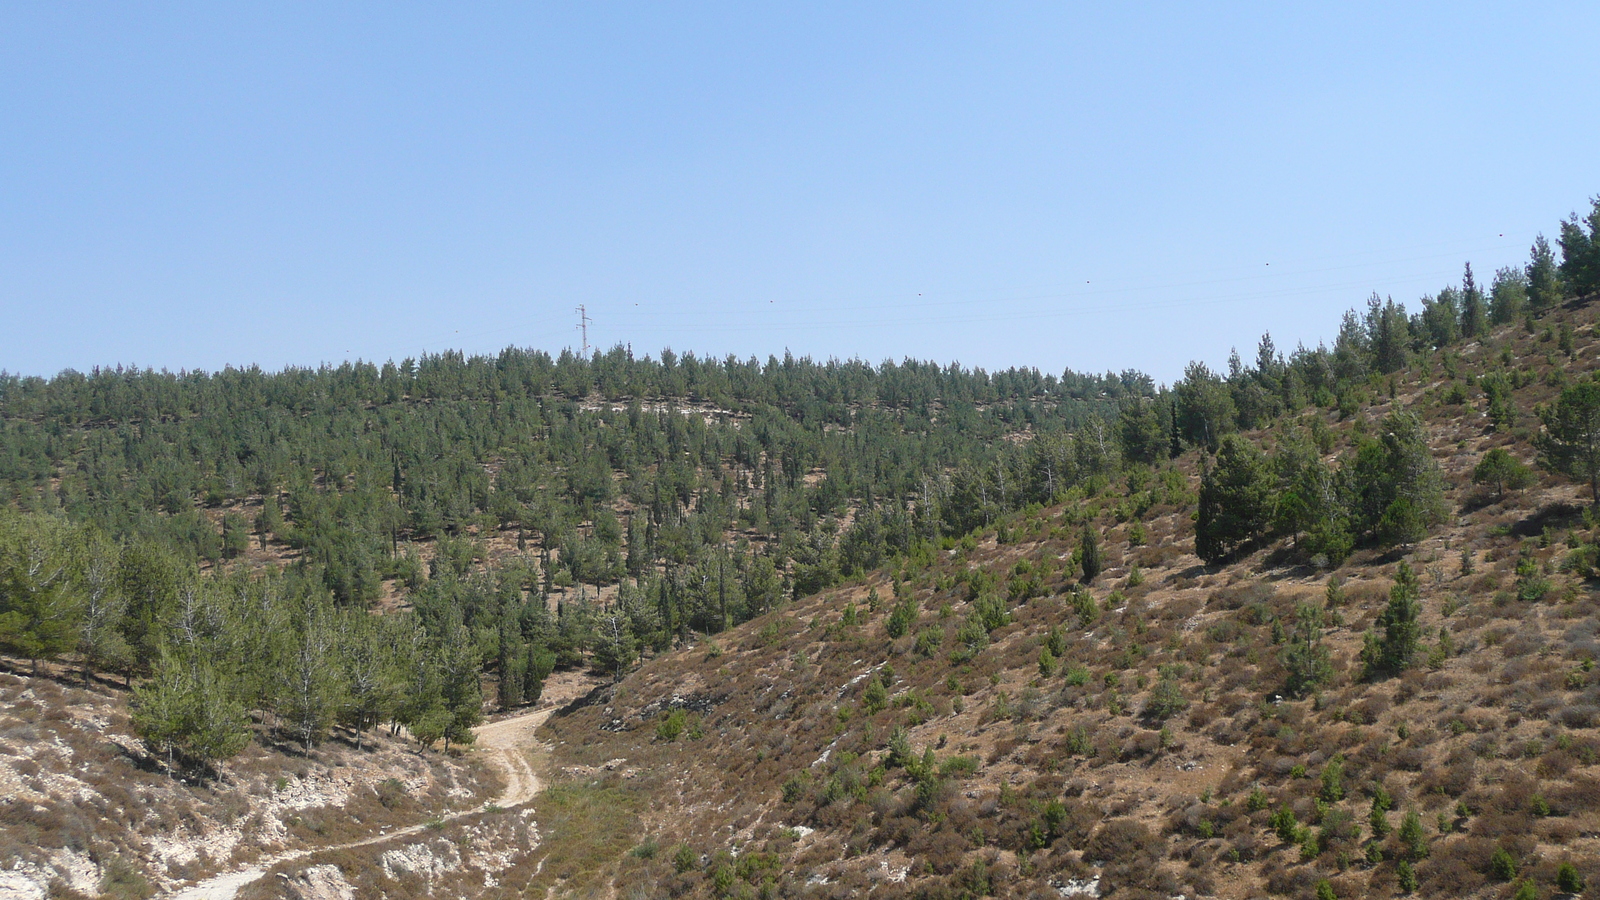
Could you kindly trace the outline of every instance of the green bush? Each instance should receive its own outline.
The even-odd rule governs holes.
[[[1157,721],[1164,721],[1187,707],[1188,703],[1174,678],[1163,678],[1152,691],[1144,707],[1144,715]]]
[[[697,861],[697,857],[693,850],[686,844],[680,844],[675,850],[673,856],[673,863],[675,871],[680,874],[686,872],[695,867]]]
[[[863,694],[862,704],[865,711],[868,715],[876,714],[887,707],[889,699],[887,691],[881,680],[877,678],[871,678]]]
[[[1297,843],[1300,833],[1300,828],[1294,813],[1286,803],[1278,809],[1269,819],[1269,825],[1280,839],[1286,843]]]
[[[1408,894],[1418,890],[1418,879],[1410,862],[1402,860],[1397,865],[1396,870],[1397,880],[1401,891]]]
[[[1412,859],[1420,859],[1428,856],[1428,844],[1418,813],[1414,810],[1405,812],[1398,836],[1404,850]]]
[[[1333,803],[1341,800],[1345,797],[1344,776],[1344,761],[1342,755],[1335,755],[1325,765],[1320,776],[1321,786],[1320,797],[1324,802]]]
[[[1585,887],[1585,878],[1571,862],[1563,862],[1558,866],[1555,879],[1557,887],[1564,892],[1574,894],[1582,892]]]
[[[676,709],[663,716],[656,729],[656,736],[658,740],[669,742],[674,741],[681,736],[687,726],[687,713],[682,709]]]
[[[802,771],[786,779],[782,786],[782,798],[785,803],[795,803],[803,797],[805,791],[811,780],[809,772]]]
[[[1494,877],[1503,881],[1509,881],[1516,876],[1518,869],[1515,859],[1506,848],[1500,847],[1491,855],[1488,865],[1489,873]]]

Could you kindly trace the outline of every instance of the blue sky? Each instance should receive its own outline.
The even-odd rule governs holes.
[[[77,4],[13,6],[0,39],[0,368],[33,375],[119,363],[179,369],[397,359],[438,350],[577,346],[575,306],[589,309],[592,344],[717,355],[916,358],[1051,371],[1138,368],[1171,382],[1194,357],[1220,366],[1235,345],[1247,359],[1264,330],[1284,349],[1333,337],[1340,312],[1376,291],[1407,303],[1458,280],[1468,259],[1483,283],[1600,190],[1600,118],[1592,74],[1600,4],[843,4],[270,4]]]

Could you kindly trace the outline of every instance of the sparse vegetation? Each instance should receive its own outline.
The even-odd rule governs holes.
[[[138,373],[36,382],[0,377],[3,599],[0,757],[27,803],[0,808],[5,853],[32,861],[61,848],[94,847],[105,894],[145,897],[221,861],[148,865],[138,837],[110,837],[99,823],[140,808],[150,835],[258,810],[218,799],[248,788],[279,812],[285,839],[308,849],[402,823],[451,846],[519,847],[499,884],[577,894],[643,887],[675,896],[791,896],[808,892],[1027,895],[1074,881],[1132,895],[1455,896],[1581,891],[1592,877],[1584,837],[1600,827],[1600,677],[1593,467],[1583,461],[1597,338],[1590,306],[1563,302],[1537,245],[1528,267],[1428,297],[1418,315],[1380,299],[1347,317],[1334,346],[1282,356],[1265,338],[1254,362],[1217,374],[1196,363],[1170,391],[1138,378],[951,373],[932,367],[666,361],[430,358],[406,371],[174,377]],[[515,833],[523,819],[491,805],[458,819],[448,784],[473,764],[434,753],[329,805],[288,806],[331,758],[403,763],[382,727],[458,747],[492,698],[506,710],[539,700],[545,681],[587,667],[607,683],[550,721],[555,787],[535,804],[539,842]],[[366,849],[340,857],[364,889],[398,897],[467,890],[469,860],[443,882],[373,864]],[[216,418],[246,388],[272,395],[265,413]],[[108,714],[130,752],[111,751],[80,724]],[[100,773],[81,803],[67,787],[77,771]]]

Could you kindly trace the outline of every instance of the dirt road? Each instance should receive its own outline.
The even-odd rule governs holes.
[[[589,683],[588,679],[569,677],[547,686],[546,699],[548,705],[536,710],[482,725],[476,729],[475,752],[484,752],[505,776],[505,788],[492,804],[503,808],[514,807],[531,801],[543,787],[530,759],[530,753],[538,744],[535,733],[561,704],[583,693]],[[427,825],[420,824],[343,844],[287,852],[258,861],[249,867],[219,874],[167,895],[174,900],[232,900],[241,888],[259,879],[274,866],[324,851],[350,849],[391,841],[422,832]],[[448,821],[482,811],[472,810],[444,817]]]

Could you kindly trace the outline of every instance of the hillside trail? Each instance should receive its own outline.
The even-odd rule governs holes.
[[[535,733],[559,707],[582,693],[592,680],[579,677],[559,685],[547,685],[546,700],[548,705],[534,711],[487,723],[475,729],[474,749],[485,753],[490,762],[502,771],[506,784],[501,794],[488,805],[509,808],[529,802],[542,790],[543,784],[529,758],[529,752],[540,744]],[[215,875],[180,890],[164,895],[174,900],[232,900],[241,888],[258,880],[274,866],[323,852],[353,849],[395,840],[422,832],[429,825],[422,823],[341,844],[290,851],[259,860],[247,867]],[[445,822],[480,813],[483,807],[441,817]]]

